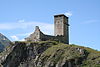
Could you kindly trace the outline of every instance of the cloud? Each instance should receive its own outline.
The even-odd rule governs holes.
[[[34,32],[32,31],[33,32],[23,33],[16,34],[16,36],[28,36]]]
[[[0,30],[6,31],[10,31],[11,33],[11,30],[13,34],[12,36],[11,34],[9,39],[11,39],[12,41],[21,40],[19,41],[24,41],[24,39],[22,39],[27,37],[34,32],[35,28],[35,26],[39,26],[40,29],[44,34],[53,35],[54,29],[54,24],[53,24],[42,22],[29,21],[27,22],[25,21],[23,22],[19,20],[20,21],[14,22],[3,22],[5,23],[1,22],[3,23],[0,22]],[[20,30],[18,32],[15,30]],[[16,31],[16,35],[15,33]],[[23,32],[22,33],[22,31],[23,31]]]
[[[25,20],[23,18],[22,20],[18,20],[18,22],[25,22]]]
[[[84,21],[83,24],[91,24],[95,23],[100,22],[100,20],[86,20],[88,21]]]
[[[21,41],[25,41],[25,39],[20,39],[22,40],[18,40]]]
[[[16,36],[14,34],[13,36],[9,36],[11,37],[13,41],[16,41],[20,39]]]
[[[11,22],[7,22],[5,23],[1,23],[0,26],[0,30],[9,30],[16,29],[20,28],[21,29],[26,27],[21,26],[22,24],[20,26],[20,23]]]
[[[18,22],[5,22],[5,23],[0,23],[0,30],[15,30],[15,29],[19,29],[19,30],[26,30],[26,29],[30,29],[31,28],[31,29],[34,28],[35,26],[39,26],[41,30],[46,33],[47,35],[48,33],[51,34],[51,32],[53,32],[53,29],[54,27],[53,27],[53,24],[50,24],[50,23],[45,23],[45,22],[34,22],[34,21],[31,21],[31,22],[26,22],[24,20],[21,21],[20,19]],[[22,21],[24,21],[23,23]],[[21,24],[20,22],[22,22]],[[19,21],[20,21],[20,22]],[[50,32],[50,33],[49,32]]]
[[[14,36],[10,36],[13,42],[14,41],[25,41],[25,39],[24,38],[20,39],[19,36],[13,35]]]
[[[69,17],[72,16],[72,13],[69,11],[64,14]]]

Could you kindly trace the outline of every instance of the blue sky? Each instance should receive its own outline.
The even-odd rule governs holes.
[[[13,41],[18,40],[22,40],[30,34],[30,33],[34,32],[35,26],[39,25],[42,32],[43,30],[43,33],[49,34],[53,35],[53,30],[54,32],[53,26],[54,20],[53,16],[56,14],[62,14],[60,13],[67,14],[69,16],[70,32],[70,42],[71,44],[75,44],[84,46],[94,48],[92,49],[100,50],[100,16],[100,0],[0,0],[0,33],[4,34],[6,36],[11,40]]]

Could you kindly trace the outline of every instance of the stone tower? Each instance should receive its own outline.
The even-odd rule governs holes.
[[[61,15],[54,15],[54,36],[50,35],[47,35],[43,33],[42,32],[37,25],[35,30],[32,34],[31,33],[29,37],[25,38],[26,41],[34,41],[32,42],[41,41],[48,41],[46,40],[53,41],[51,40],[56,41],[63,43],[69,44],[69,30],[68,17],[63,14],[59,14]]]
[[[57,36],[62,36],[64,38],[62,38],[65,42],[65,43],[69,44],[69,30],[68,17],[63,14],[58,14],[60,15],[54,15],[54,35]]]

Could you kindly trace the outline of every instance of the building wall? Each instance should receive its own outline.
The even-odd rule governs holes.
[[[33,42],[38,41],[43,41],[50,40],[62,42],[68,44],[69,44],[69,29],[68,25],[69,27],[68,21],[68,17],[64,16],[66,15],[60,14],[62,15],[55,15],[54,18],[54,35],[56,36],[47,35],[43,34],[40,30],[38,26],[36,26],[35,32],[30,35],[30,36],[24,39],[27,41],[35,41]]]
[[[69,43],[69,30],[68,17],[67,17],[63,14],[59,14],[61,15],[55,15],[54,18],[54,35],[57,36],[62,36],[60,37],[64,39],[64,42],[65,40],[68,45]]]

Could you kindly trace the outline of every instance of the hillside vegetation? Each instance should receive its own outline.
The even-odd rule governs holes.
[[[72,44],[68,45],[68,44],[59,43],[54,41],[42,41],[40,42],[18,42],[12,43],[8,48],[7,46],[6,51],[2,52],[0,55],[0,59],[3,59],[0,62],[2,67],[100,67],[100,51],[93,50],[93,49],[81,46],[79,46]]]

